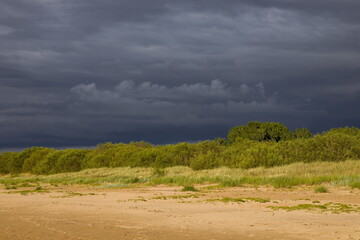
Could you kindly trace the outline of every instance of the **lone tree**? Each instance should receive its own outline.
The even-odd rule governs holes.
[[[227,139],[229,143],[233,143],[240,139],[247,139],[255,141],[274,141],[278,142],[284,140],[289,140],[295,138],[295,134],[289,130],[286,126],[280,123],[274,122],[263,122],[253,121],[244,126],[237,126],[229,130],[228,134]]]

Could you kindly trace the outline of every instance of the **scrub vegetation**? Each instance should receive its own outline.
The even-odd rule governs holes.
[[[236,198],[224,197],[221,199],[208,199],[207,202],[215,202],[232,203],[243,203],[251,201],[253,202],[262,203],[266,203],[271,201],[269,199],[257,198]]]
[[[315,188],[315,192],[318,193],[325,193],[329,192],[327,188],[323,186],[319,186]]]
[[[145,185],[157,185],[161,184],[179,186],[186,186],[200,184],[212,184],[211,188],[224,187],[232,187],[248,185],[253,186],[268,185],[277,188],[287,188],[295,186],[308,185],[315,186],[323,184],[329,184],[333,186],[347,186],[357,188],[360,184],[360,165],[358,160],[349,160],[342,162],[295,163],[283,166],[278,166],[270,168],[260,167],[250,169],[232,168],[224,167],[196,171],[187,166],[178,166],[165,168],[163,176],[154,175],[153,168],[126,167],[112,168],[100,168],[88,169],[77,172],[64,173],[48,175],[31,175],[27,174],[11,175],[5,175],[0,178],[0,183],[6,186],[16,187],[22,184],[50,184],[54,186],[63,185],[86,185],[99,186],[103,188],[122,188],[135,187]]]
[[[11,152],[5,152],[0,155],[0,171],[3,175],[0,180],[5,185],[7,181],[34,182],[41,181],[53,183],[99,184],[110,183],[120,186],[125,186],[143,183],[152,184],[163,184],[188,185],[204,183],[217,183],[224,187],[239,186],[245,184],[262,185],[266,184],[278,187],[286,187],[300,185],[315,185],[325,183],[331,183],[360,188],[360,129],[347,127],[332,129],[328,131],[314,136],[308,129],[304,128],[291,131],[281,123],[255,122],[250,122],[245,126],[238,126],[230,129],[226,138],[202,141],[197,143],[184,143],[156,146],[146,142],[117,143],[119,144],[107,143],[100,144],[93,149],[74,149],[58,150],[41,147],[34,147],[28,148],[19,153]]]
[[[343,213],[347,213],[356,212],[354,213],[360,212],[360,207],[356,205],[337,203],[330,202],[322,205],[320,204],[301,204],[294,206],[271,206],[267,207],[270,208],[274,210],[283,210],[287,211],[306,210],[310,211],[317,210],[323,212],[330,212],[336,214]]]

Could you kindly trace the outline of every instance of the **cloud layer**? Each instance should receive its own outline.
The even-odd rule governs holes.
[[[110,104],[114,104],[127,102],[135,102],[140,101],[146,103],[190,103],[203,102],[204,104],[208,104],[233,100],[234,101],[244,101],[249,102],[266,100],[265,93],[265,88],[262,82],[258,83],[253,87],[250,87],[246,84],[241,84],[239,87],[231,88],[227,86],[221,80],[215,79],[208,84],[202,83],[183,84],[178,86],[168,87],[164,85],[156,84],[149,82],[145,82],[138,84],[131,80],[125,80],[120,83],[112,90],[99,90],[95,83],[87,84],[80,84],[71,88],[71,92],[75,93],[79,99],[79,100],[89,102],[102,102]]]
[[[284,0],[175,1],[155,0],[151,1],[107,0],[102,1],[88,0],[69,1],[63,0],[2,0],[0,11],[0,124],[1,146],[10,147],[37,145],[88,145],[103,141],[127,141],[143,139],[158,143],[209,138],[225,135],[228,128],[251,120],[280,121],[293,128],[306,126],[315,131],[321,131],[331,127],[360,124],[360,84],[360,18],[358,11],[360,4],[359,0],[343,0],[292,1]]]

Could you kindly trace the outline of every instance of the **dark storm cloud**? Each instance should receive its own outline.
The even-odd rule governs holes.
[[[317,132],[331,127],[360,124],[360,113],[358,106],[360,102],[360,28],[359,1],[343,0],[294,1],[284,0],[173,1],[157,0],[150,1],[110,0],[99,1],[93,0],[0,0],[0,123],[1,147],[11,147],[37,145],[59,146],[66,145],[92,145],[102,141],[126,141],[144,139],[160,143],[224,136],[229,127],[252,120],[271,121],[280,121],[293,128],[306,126]]]

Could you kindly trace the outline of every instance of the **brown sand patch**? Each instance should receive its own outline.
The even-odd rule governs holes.
[[[297,211],[289,212],[281,210],[277,211],[271,210],[267,206],[289,206],[316,201],[323,203],[331,202],[360,205],[360,191],[347,189],[331,188],[329,193],[315,194],[312,188],[298,188],[294,190],[281,190],[270,188],[229,188],[208,190],[200,187],[201,192],[182,192],[180,187],[156,187],[125,189],[104,189],[92,187],[70,187],[48,188],[49,193],[7,194],[16,191],[2,189],[0,195],[0,239],[94,239],[244,239],[360,239],[360,213],[346,213],[334,214],[330,212],[310,211]],[[225,197],[232,198],[255,198],[270,199],[266,204],[250,200],[238,203],[226,203],[219,201],[206,201],[210,199],[221,199]]]

